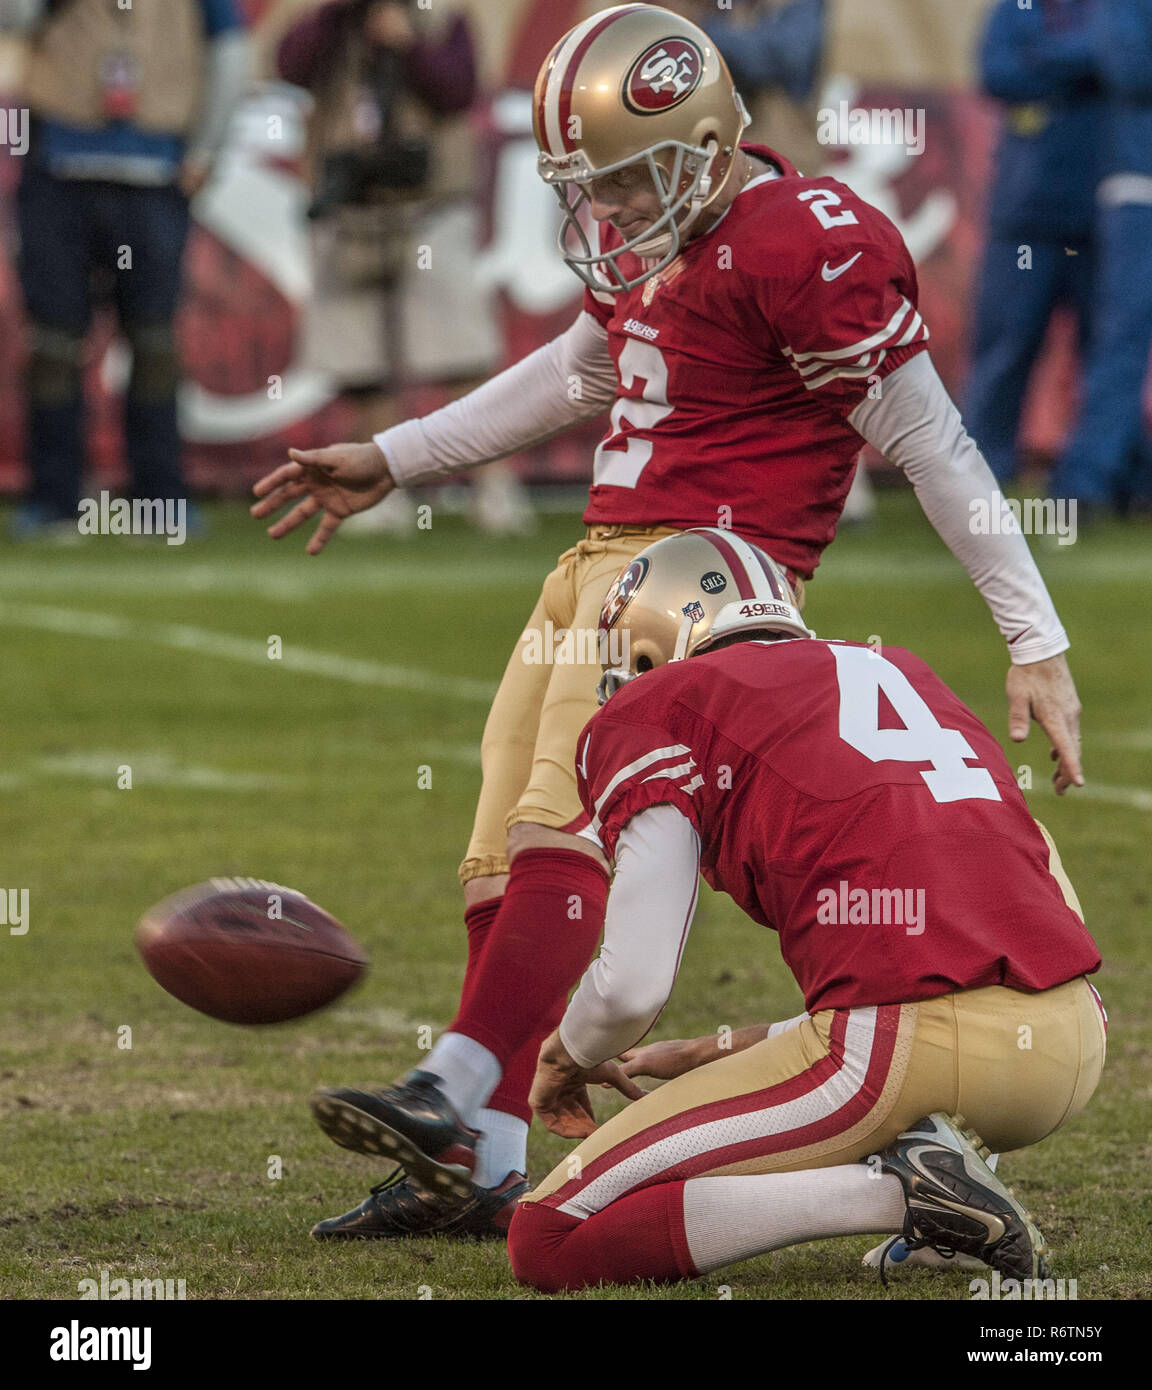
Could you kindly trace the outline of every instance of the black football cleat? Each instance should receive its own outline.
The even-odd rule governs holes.
[[[401,1239],[439,1235],[456,1239],[505,1239],[516,1205],[530,1187],[524,1175],[510,1172],[501,1184],[488,1190],[471,1183],[469,1195],[463,1199],[424,1192],[398,1170],[392,1177],[372,1188],[369,1197],[359,1206],[341,1216],[319,1222],[310,1233],[317,1240]]]
[[[937,1112],[914,1124],[879,1155],[883,1171],[897,1176],[903,1187],[908,1212],[901,1238],[908,1252],[928,1247],[944,1256],[963,1255],[978,1259],[1004,1276],[1021,1280],[1047,1278],[1047,1247],[1029,1212],[982,1161],[989,1151],[961,1117]]]
[[[338,1145],[370,1156],[387,1158],[404,1168],[414,1184],[428,1194],[467,1199],[475,1189],[472,1181],[478,1132],[464,1125],[441,1090],[438,1076],[418,1070],[408,1073],[398,1084],[375,1091],[321,1088],[312,1095],[311,1108],[320,1127]]]

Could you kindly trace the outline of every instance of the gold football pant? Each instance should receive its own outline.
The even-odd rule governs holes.
[[[578,735],[597,709],[597,687],[601,672],[594,641],[604,597],[618,571],[642,549],[679,529],[666,526],[599,525],[588,528],[586,538],[560,556],[556,568],[545,580],[541,595],[511,656],[489,714],[482,741],[482,786],[471,839],[459,872],[461,881],[508,872],[507,831],[521,821],[563,830],[582,818],[574,766]],[[574,640],[558,649],[561,660],[553,660],[553,639],[565,630],[574,633]],[[799,607],[803,605],[803,582],[790,575]]]
[[[746,1050],[684,1074],[624,1109],[578,1146],[524,1201],[544,1204],[581,1221],[646,1186],[705,1176],[782,1172],[849,1164],[879,1153],[914,1122],[935,1110],[962,1114],[994,1152],[1006,1152],[1036,1143],[1084,1109],[1098,1082],[1105,1055],[1105,1029],[1098,995],[1083,977],[1035,995],[998,986],[947,995],[919,1003],[822,1011]]]
[[[507,831],[514,823],[529,822],[561,830],[579,818],[582,810],[576,790],[575,751],[579,733],[596,710],[601,667],[585,634],[596,632],[604,597],[618,571],[641,549],[676,530],[669,527],[599,526],[588,528],[587,537],[559,557],[556,569],[545,579],[541,595],[510,658],[488,717],[482,741],[482,785],[472,835],[460,872],[461,881],[508,872]],[[567,650],[556,653],[575,660],[552,661],[554,637],[565,630],[578,635]]]

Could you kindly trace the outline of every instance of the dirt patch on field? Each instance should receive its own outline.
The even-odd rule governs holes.
[[[0,1218],[0,1228],[5,1228],[44,1221],[62,1222],[83,1219],[95,1219],[102,1220],[127,1215],[136,1211],[163,1208],[178,1210],[202,1210],[206,1208],[206,1203],[156,1197],[152,1199],[117,1198],[93,1204],[85,1205],[69,1202],[48,1210],[20,1213]]]

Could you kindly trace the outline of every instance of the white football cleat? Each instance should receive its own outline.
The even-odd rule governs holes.
[[[956,1253],[949,1258],[942,1255],[930,1247],[924,1247],[909,1252],[902,1238],[893,1243],[887,1239],[867,1253],[862,1260],[863,1265],[873,1268],[879,1268],[886,1252],[885,1268],[890,1271],[896,1266],[940,1269],[945,1268],[956,1269],[968,1272],[988,1272],[990,1267],[980,1260],[972,1256]]]

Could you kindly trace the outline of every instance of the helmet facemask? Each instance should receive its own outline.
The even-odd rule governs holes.
[[[592,168],[582,149],[559,160],[542,153],[537,160],[541,177],[556,191],[564,217],[557,238],[560,255],[590,289],[616,294],[631,290],[671,264],[680,253],[688,231],[696,221],[713,191],[712,168],[720,146],[712,139],[707,147],[696,147],[672,140],[600,168]],[[586,225],[586,210],[592,201],[587,186],[592,181],[632,167],[646,167],[652,186],[660,198],[662,213],[652,225],[619,246],[603,252],[593,248]],[[617,263],[625,253],[656,261],[630,280]],[[660,157],[670,157],[670,167],[666,168]]]

